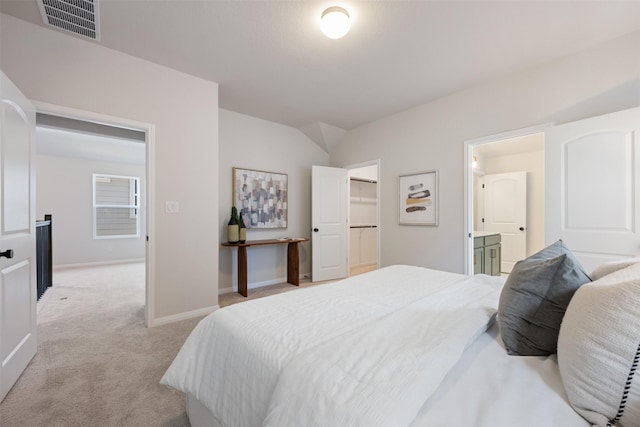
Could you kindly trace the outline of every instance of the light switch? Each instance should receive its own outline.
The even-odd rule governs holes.
[[[178,213],[179,211],[179,202],[177,201],[166,201],[165,204],[165,212],[168,213]]]

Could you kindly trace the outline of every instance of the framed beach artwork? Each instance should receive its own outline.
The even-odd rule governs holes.
[[[238,215],[242,214],[246,229],[270,229],[287,227],[287,196],[288,178],[287,174],[233,167],[233,205],[238,209]]]
[[[438,170],[409,175],[404,175],[399,177],[399,225],[423,225],[438,226]]]

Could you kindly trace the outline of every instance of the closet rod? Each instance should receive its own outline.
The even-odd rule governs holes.
[[[370,183],[376,183],[377,185],[377,181],[375,180],[361,179],[363,178],[350,177],[350,180],[355,181],[365,182]]]
[[[377,225],[359,225],[357,226],[350,226],[350,228],[377,228]]]

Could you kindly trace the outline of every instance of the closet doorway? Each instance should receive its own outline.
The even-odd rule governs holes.
[[[378,160],[367,164],[356,165],[348,168],[349,186],[349,275],[352,276],[377,269],[379,265],[379,170]]]

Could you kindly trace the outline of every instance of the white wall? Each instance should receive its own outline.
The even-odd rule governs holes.
[[[640,31],[592,49],[519,74],[496,79],[490,82],[379,120],[348,132],[344,141],[331,154],[331,164],[335,166],[354,164],[373,158],[381,158],[381,251],[382,265],[405,263],[456,272],[464,271],[464,246],[467,241],[464,231],[464,141],[553,121],[561,123],[633,107],[640,105]],[[439,169],[439,227],[398,226],[398,175]]]
[[[162,66],[105,48],[95,43],[33,25],[3,14],[0,18],[0,67],[30,100],[151,124],[155,132],[152,150],[154,157],[149,165],[154,173],[151,181],[152,205],[148,206],[154,219],[154,228],[148,231],[153,256],[148,261],[152,268],[151,275],[154,282],[154,293],[149,304],[152,325],[209,311],[217,305],[218,247],[218,225],[218,85]],[[179,201],[179,214],[165,214],[166,200]]]
[[[93,239],[93,173],[140,177],[141,200],[145,200],[145,167],[140,165],[108,162],[60,156],[36,155],[36,199],[37,219],[43,219],[45,214],[52,214],[53,264],[55,266],[99,262],[107,262],[123,260],[140,259],[145,258],[144,232],[139,238]],[[140,214],[141,230],[145,230],[145,211],[143,205]]]
[[[544,193],[544,151],[531,152],[495,157],[485,157],[484,166],[486,174],[493,174],[523,171],[527,173],[527,241],[526,254],[528,256],[544,248],[544,238],[545,234],[544,223],[545,204]]]
[[[218,213],[220,219],[218,223],[219,243],[227,240],[226,225],[229,221],[232,199],[232,168],[237,167],[288,174],[288,225],[287,229],[257,230],[247,230],[247,240],[253,240],[286,237],[310,237],[311,223],[311,165],[327,166],[329,162],[329,155],[302,133],[298,129],[226,110],[220,108],[220,146],[219,177],[220,187]],[[286,244],[248,248],[248,288],[277,283],[286,282]],[[219,289],[224,292],[230,291],[232,286],[237,286],[236,265],[236,249],[223,247],[219,257]],[[300,267],[300,274],[309,274],[311,270],[311,247],[310,242],[299,243]]]

